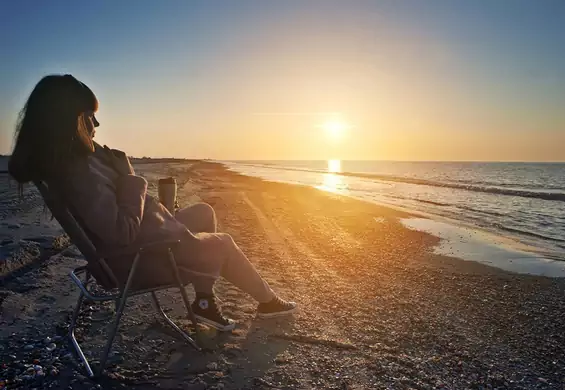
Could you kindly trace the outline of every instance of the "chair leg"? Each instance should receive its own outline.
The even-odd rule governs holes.
[[[100,360],[100,365],[98,371],[98,375],[102,374],[106,365],[107,359],[114,339],[117,332],[123,311],[128,297],[128,293],[136,271],[140,256],[138,252],[134,260],[130,271],[128,277],[125,287],[122,292],[119,305],[116,312],[116,316],[111,330],[103,353]]]
[[[170,248],[168,254],[170,264],[173,270],[176,282],[179,289],[186,308],[188,318],[192,323],[195,329],[195,338],[198,344],[202,345],[197,321],[192,310],[188,296],[188,295],[180,277],[180,276],[176,261],[173,254]]]
[[[186,341],[197,350],[201,351],[200,346],[183,330],[178,326],[177,326],[175,322],[169,318],[163,310],[158,300],[156,293],[152,292],[151,294],[157,311],[173,329],[177,331],[183,338]]]
[[[72,344],[74,348],[84,365],[86,370],[89,377],[93,377],[94,373],[76,338],[74,332],[79,313],[80,313],[80,309],[84,300],[84,295],[81,291],[71,319],[71,322],[69,328],[69,336]]]

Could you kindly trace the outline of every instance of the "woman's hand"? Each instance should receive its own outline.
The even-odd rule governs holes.
[[[106,151],[110,162],[116,171],[121,175],[131,175],[135,174],[135,173],[127,155],[123,152],[119,150],[115,149],[111,149],[106,146],[103,147]]]

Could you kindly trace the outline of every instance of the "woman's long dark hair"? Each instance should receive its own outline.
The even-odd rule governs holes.
[[[98,102],[93,92],[85,85],[70,75],[50,75],[41,79],[31,93],[24,107],[20,113],[15,134],[16,142],[8,166],[8,170],[11,176],[21,184],[35,180],[44,180],[58,177],[76,158],[93,153],[94,145],[81,118],[81,114],[87,111],[96,111],[98,107]]]

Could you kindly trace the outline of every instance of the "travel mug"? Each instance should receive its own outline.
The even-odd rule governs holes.
[[[158,193],[160,202],[168,209],[171,214],[175,215],[175,210],[177,191],[177,186],[176,179],[172,177],[167,178],[159,179],[158,184]]]

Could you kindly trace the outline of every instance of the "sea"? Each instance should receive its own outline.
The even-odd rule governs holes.
[[[565,261],[565,163],[465,162],[412,162],[327,160],[323,161],[221,161],[230,169],[240,173],[268,180],[310,186],[326,191],[416,212],[426,216],[435,216],[510,238],[531,248],[548,259]]]

